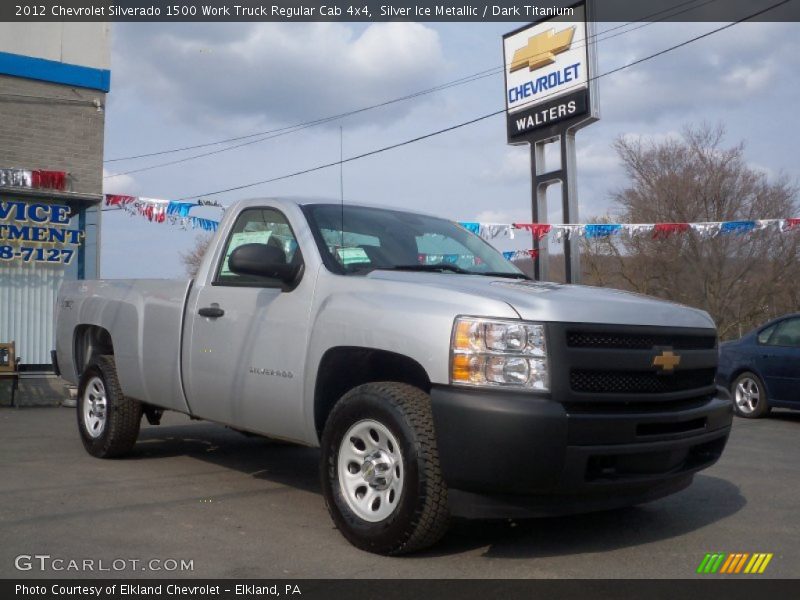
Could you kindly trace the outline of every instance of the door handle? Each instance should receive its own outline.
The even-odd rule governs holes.
[[[212,306],[199,309],[198,314],[203,317],[216,318],[222,317],[226,312],[217,305],[212,305]]]

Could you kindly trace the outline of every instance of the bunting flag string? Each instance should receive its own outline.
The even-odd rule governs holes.
[[[778,232],[800,231],[800,218],[793,218],[684,223],[636,223],[632,224],[600,223],[573,224],[460,222],[461,226],[488,241],[493,241],[501,237],[514,239],[516,230],[528,231],[535,240],[540,241],[549,236],[557,243],[574,238],[582,238],[591,240],[623,235],[627,237],[648,236],[655,240],[665,240],[674,236],[693,232],[704,240],[720,236],[744,236],[754,232],[772,229]],[[152,222],[173,224],[186,229],[202,229],[206,231],[217,231],[218,221],[196,217],[190,213],[194,207],[216,207],[224,211],[225,207],[214,200],[200,200],[196,202],[175,201],[125,195],[105,194],[106,206],[115,206],[131,214],[143,217]],[[55,186],[65,182],[66,173],[39,171],[35,172],[16,169],[0,169],[0,185],[24,185]],[[528,257],[534,259],[538,256],[536,250],[522,250],[503,253],[510,260]],[[434,262],[461,259],[458,255],[435,255]],[[433,260],[427,255],[420,255],[420,261]]]
[[[540,241],[549,236],[557,243],[577,237],[590,240],[609,238],[623,235],[629,238],[640,236],[647,236],[655,240],[665,240],[674,236],[693,232],[703,239],[710,239],[719,236],[744,236],[754,232],[771,229],[780,233],[792,231],[800,232],[800,218],[742,220],[721,222],[626,224],[604,223],[569,224],[521,223],[506,224],[471,222],[460,222],[461,226],[488,241],[493,241],[502,235],[514,240],[514,230],[525,230],[536,240]],[[527,258],[535,260],[539,257],[538,250],[515,250],[501,253],[507,260],[514,261]]]
[[[123,195],[105,194],[106,206],[116,206],[131,215],[143,217],[152,222],[161,223],[168,223],[186,229],[201,229],[212,232],[217,230],[219,222],[214,220],[198,217],[190,214],[191,209],[199,206],[208,207],[216,207],[224,210],[225,207],[215,201],[201,201],[194,203]]]
[[[571,224],[516,223],[510,224],[467,222],[459,223],[466,229],[480,236],[487,241],[492,241],[502,236],[514,240],[514,230],[523,230],[529,232],[533,238],[540,241],[549,236],[557,243],[573,238],[600,239],[623,235],[627,237],[648,236],[656,240],[663,240],[692,231],[704,240],[721,236],[743,236],[754,232],[772,229],[778,232],[800,231],[800,218],[776,219],[744,220],[719,222],[628,224],[601,223]]]

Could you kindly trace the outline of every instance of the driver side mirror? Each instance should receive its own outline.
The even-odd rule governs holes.
[[[231,254],[228,263],[230,270],[237,274],[277,279],[284,283],[290,283],[297,277],[300,266],[287,264],[285,252],[278,247],[256,243],[239,245]]]

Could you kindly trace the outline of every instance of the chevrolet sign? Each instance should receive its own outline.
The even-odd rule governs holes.
[[[507,114],[509,142],[514,143],[522,141],[521,137],[533,131],[575,118],[592,111],[589,95],[591,77],[590,50],[593,45],[585,15],[587,11],[582,3],[574,6],[572,21],[550,20],[537,22],[507,34],[503,39],[505,66],[505,98]]]

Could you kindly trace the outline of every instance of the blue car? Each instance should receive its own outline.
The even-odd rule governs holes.
[[[748,333],[739,340],[720,344],[720,353],[717,383],[730,390],[734,401],[734,410],[739,417],[757,418],[767,415],[772,407],[800,409],[800,313],[778,318]]]

